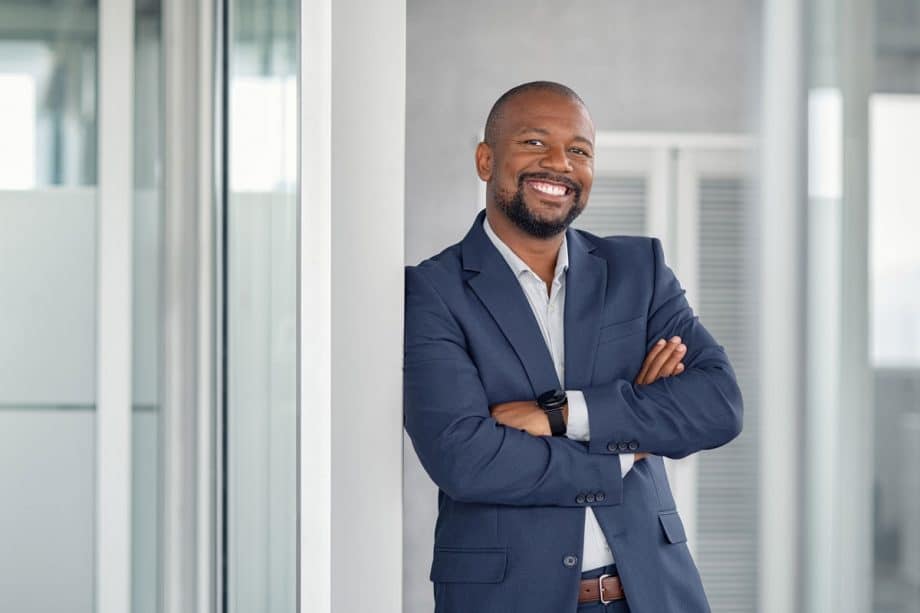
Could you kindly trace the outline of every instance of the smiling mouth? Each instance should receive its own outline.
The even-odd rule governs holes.
[[[571,187],[560,183],[540,179],[538,180],[526,180],[525,183],[535,191],[543,195],[553,197],[564,197],[570,195],[573,191]]]

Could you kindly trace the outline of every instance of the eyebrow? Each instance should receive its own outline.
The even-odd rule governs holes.
[[[536,133],[542,135],[550,135],[549,131],[543,128],[531,127],[525,127],[518,131],[517,134],[519,136],[528,133]],[[592,141],[586,137],[580,135],[576,135],[573,140],[585,143],[593,148],[594,145]]]

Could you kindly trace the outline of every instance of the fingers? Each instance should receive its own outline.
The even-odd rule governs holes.
[[[636,379],[636,384],[646,384],[654,382],[659,378],[682,373],[685,368],[681,362],[686,352],[686,346],[681,343],[680,337],[676,336],[669,341],[664,343],[664,339],[660,339],[649,352]]]
[[[637,376],[636,381],[637,384],[645,384],[648,371],[651,364],[657,355],[667,347],[664,339],[659,339],[648,353],[644,361],[640,372]]]
[[[634,462],[646,459],[648,457],[648,453],[646,452],[637,452],[635,453]]]
[[[667,344],[672,350],[668,356],[660,355],[656,357],[656,364],[660,363],[661,367],[656,376],[652,377],[652,381],[675,374],[677,366],[683,358],[686,352],[686,346],[681,343],[680,337],[675,337]],[[650,374],[654,373],[650,368]]]

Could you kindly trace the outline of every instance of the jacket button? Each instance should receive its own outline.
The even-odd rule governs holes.
[[[582,494],[578,494],[576,498],[576,503],[580,504],[584,504],[586,501],[586,496]]]
[[[595,497],[598,502],[603,502],[606,498],[606,497],[605,493],[601,491],[597,493]]]
[[[585,498],[586,502],[589,503],[593,503],[595,500],[595,495],[593,494],[588,494]]]
[[[637,441],[630,441],[628,445],[629,449],[633,451],[637,450],[639,446]]]
[[[624,451],[629,449],[629,446],[627,442],[619,442],[618,444],[618,448],[620,451]]]
[[[577,556],[571,555],[566,555],[563,560],[563,564],[570,569],[576,565],[578,560]]]
[[[616,443],[612,442],[609,442],[607,446],[607,450],[610,452],[615,452],[617,451],[617,447]]]

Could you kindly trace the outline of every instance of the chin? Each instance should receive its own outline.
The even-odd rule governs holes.
[[[568,216],[575,204],[556,208],[556,205],[547,205],[539,204],[535,206],[528,205],[528,210],[531,215],[536,218],[546,222],[557,222],[564,219]]]

